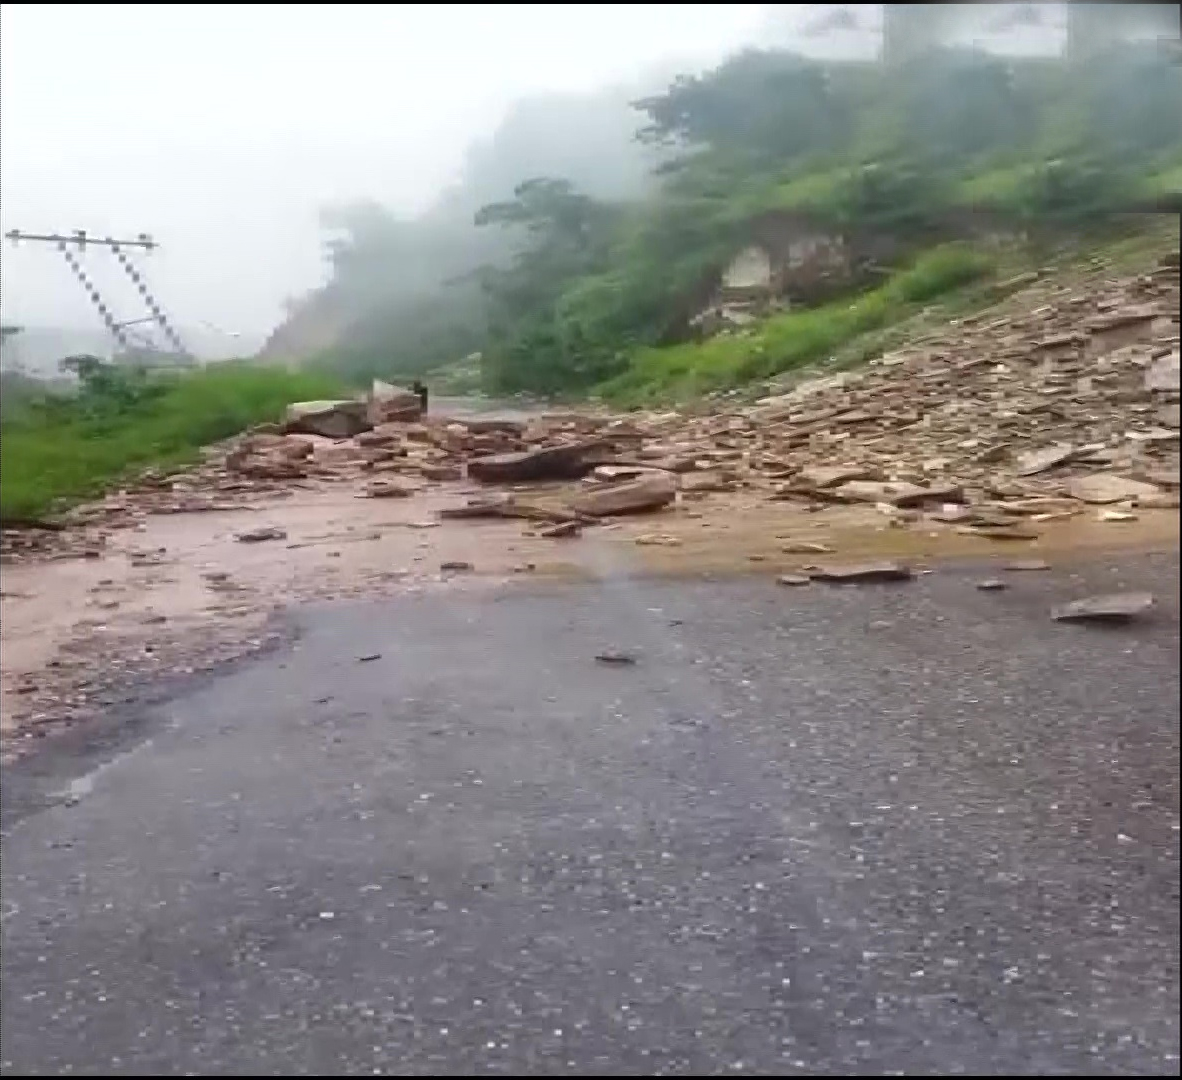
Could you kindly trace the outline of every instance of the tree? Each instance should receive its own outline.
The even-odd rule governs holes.
[[[782,161],[840,146],[847,136],[852,117],[846,101],[836,92],[827,67],[790,53],[751,51],[741,53],[706,75],[680,77],[662,94],[640,99],[635,105],[649,117],[649,123],[637,132],[639,141],[661,145],[673,144],[689,149],[707,147],[721,151]]]

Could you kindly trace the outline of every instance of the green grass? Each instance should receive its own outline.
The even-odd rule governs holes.
[[[858,338],[909,317],[921,305],[990,274],[994,257],[965,245],[953,244],[931,250],[879,287],[854,298],[803,311],[774,316],[749,329],[699,342],[637,351],[628,370],[596,389],[599,397],[621,404],[641,405],[667,401],[683,401],[749,380],[765,378],[827,360]]]
[[[26,406],[5,419],[0,445],[0,511],[5,517],[40,516],[112,488],[130,474],[149,466],[175,467],[195,460],[201,447],[230,436],[260,422],[280,419],[285,405],[294,401],[337,397],[344,392],[338,380],[322,374],[298,373],[240,363],[222,363],[187,373],[160,376],[152,380],[153,393],[141,400],[120,403],[84,394]]]

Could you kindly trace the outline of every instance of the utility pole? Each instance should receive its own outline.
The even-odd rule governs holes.
[[[158,302],[151,293],[142,274],[127,255],[128,250],[154,251],[159,245],[148,234],[142,233],[132,239],[92,236],[82,229],[69,234],[48,233],[43,234],[12,230],[4,235],[15,245],[26,242],[51,244],[56,247],[96,308],[106,327],[121,348],[127,351],[131,344],[125,332],[125,327],[151,321],[157,325],[178,357],[190,357],[180,337],[168,320]],[[122,269],[128,276],[150,314],[147,318],[118,322],[79,259],[77,254],[85,251],[88,246],[111,250]]]

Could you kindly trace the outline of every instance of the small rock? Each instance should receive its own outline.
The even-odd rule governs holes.
[[[235,539],[239,542],[250,543],[286,539],[287,535],[286,531],[280,528],[271,526],[264,526],[237,534]]]
[[[675,536],[660,534],[643,534],[634,538],[634,544],[642,546],[665,546],[670,547],[681,546],[682,540]]]
[[[596,655],[595,660],[599,663],[606,665],[621,666],[634,665],[637,659],[632,655],[628,653],[619,651],[605,651]]]
[[[382,654],[378,653],[373,653],[360,656],[356,659],[360,663],[364,663],[374,661],[380,659]]]
[[[1175,492],[1158,492],[1136,497],[1135,504],[1139,509],[1177,510],[1180,505],[1179,494]]]
[[[668,473],[649,473],[635,480],[605,486],[578,496],[572,502],[572,509],[577,513],[592,517],[603,517],[627,514],[651,512],[660,509],[674,501],[678,490],[676,482]]]
[[[474,569],[473,564],[467,561],[459,560],[449,560],[441,563],[439,569],[443,572],[459,572],[470,571]]]
[[[1151,391],[1179,393],[1180,388],[1180,350],[1175,351],[1154,361],[1145,372],[1145,388]]]
[[[874,470],[855,465],[840,465],[838,466],[816,466],[803,469],[796,478],[800,482],[816,489],[825,489],[839,486],[852,481],[874,480]]]
[[[1132,592],[1086,597],[1054,608],[1050,616],[1056,621],[1076,621],[1117,622],[1127,621],[1149,610],[1155,601],[1151,593]]]
[[[810,584],[812,579],[804,575],[786,574],[777,577],[777,584],[784,586],[804,586]]]
[[[1029,451],[1019,455],[1017,461],[1017,475],[1023,477],[1032,476],[1051,469],[1070,460],[1077,454],[1075,446],[1064,444],[1054,446],[1033,451]]]
[[[986,579],[976,583],[976,589],[983,591],[996,591],[1003,590],[1008,587],[1005,582],[998,579]]]
[[[1013,572],[1028,572],[1050,570],[1050,564],[1043,560],[1039,559],[1030,559],[1028,560],[1017,560],[1007,563],[1004,567],[1005,570]]]
[[[786,554],[828,554],[833,553],[835,549],[828,545],[819,542],[803,541],[790,541],[780,547],[780,551]]]
[[[1014,526],[987,525],[975,527],[961,527],[956,530],[963,535],[984,537],[989,539],[1005,541],[1029,541],[1038,539],[1040,534],[1035,530],[1016,525]]]
[[[1137,515],[1128,511],[1114,510],[1103,510],[1098,515],[1098,520],[1102,522],[1131,522],[1137,520]]]
[[[463,477],[462,470],[457,466],[428,464],[424,464],[419,467],[419,472],[425,479],[440,482],[452,482],[461,480]]]
[[[812,577],[816,580],[838,583],[853,582],[896,581],[910,580],[914,577],[912,569],[903,563],[886,561],[819,567],[812,571]]]
[[[1068,483],[1068,492],[1073,498],[1086,503],[1100,505],[1114,503],[1156,494],[1160,491],[1156,486],[1129,478],[1108,473],[1101,472],[1075,478]]]
[[[364,491],[364,496],[370,498],[402,498],[410,496],[413,492],[410,488],[390,480],[373,480],[366,484]]]
[[[538,535],[545,538],[567,538],[578,537],[582,531],[582,525],[576,520],[569,520],[545,527],[540,530]]]

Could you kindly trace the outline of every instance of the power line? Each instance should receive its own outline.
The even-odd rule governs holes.
[[[131,346],[124,327],[146,322],[157,324],[177,356],[189,356],[179,335],[170,323],[158,302],[152,294],[142,273],[132,262],[125,249],[151,251],[160,247],[148,233],[142,233],[131,239],[93,236],[84,230],[77,230],[69,234],[53,233],[42,234],[11,230],[4,236],[16,245],[24,241],[51,244],[56,247],[96,308],[106,327],[121,348],[125,350]],[[121,268],[128,276],[150,314],[149,318],[117,322],[98,289],[77,257],[88,247],[107,248],[113,253]]]

